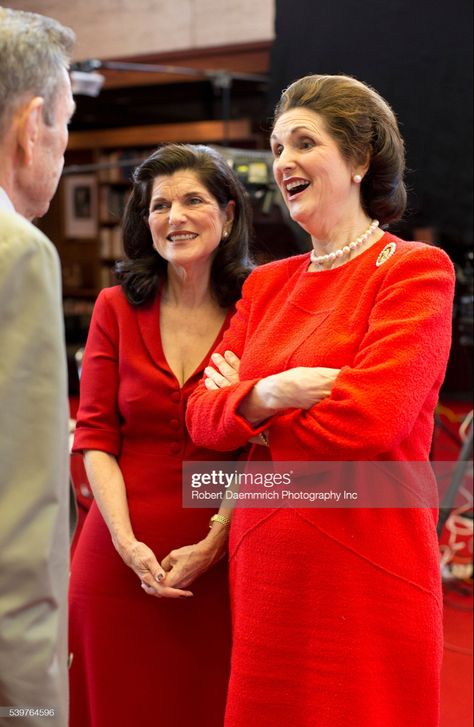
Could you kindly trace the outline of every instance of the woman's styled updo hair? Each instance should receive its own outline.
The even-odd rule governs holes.
[[[123,242],[126,259],[116,264],[116,273],[128,300],[133,305],[138,306],[150,302],[167,276],[167,261],[158,254],[154,247],[148,223],[149,208],[154,180],[160,176],[169,176],[178,171],[187,170],[194,172],[211,195],[215,198],[220,209],[224,211],[229,201],[235,201],[233,224],[229,236],[221,241],[212,263],[210,279],[211,290],[220,307],[227,308],[240,299],[242,286],[251,269],[248,256],[249,240],[251,232],[251,209],[245,189],[222,155],[210,147],[201,145],[169,144],[158,149],[135,170],[133,177],[133,188],[123,217]]]
[[[324,120],[328,132],[338,145],[340,152],[346,160],[362,164],[368,163],[368,169],[361,184],[361,202],[367,214],[385,224],[400,219],[405,209],[407,196],[403,179],[405,166],[405,154],[404,145],[395,116],[387,102],[371,87],[349,76],[341,75],[309,75],[294,82],[283,92],[275,110],[274,124],[282,114],[294,108],[305,107],[319,114]]]

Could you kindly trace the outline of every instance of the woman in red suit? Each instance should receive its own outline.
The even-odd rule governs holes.
[[[243,187],[224,159],[212,148],[172,145],[159,149],[135,171],[131,197],[124,217],[124,246],[127,258],[120,268],[121,285],[103,290],[97,299],[84,357],[74,451],[84,452],[86,469],[95,497],[74,555],[70,590],[71,718],[72,727],[157,727],[222,727],[230,656],[230,626],[226,563],[221,560],[227,545],[227,520],[222,517],[209,523],[212,510],[184,510],[181,505],[181,460],[229,459],[237,453],[214,452],[192,444],[183,420],[187,400],[200,378],[210,350],[221,340],[249,271],[247,255],[250,225],[248,205]],[[191,592],[186,586],[197,578]]]
[[[433,414],[448,359],[454,279],[452,263],[440,249],[417,242],[405,242],[380,227],[401,217],[405,207],[404,146],[391,108],[372,88],[346,76],[308,76],[286,89],[277,107],[271,140],[275,179],[293,218],[312,236],[312,253],[258,267],[248,278],[232,322],[188,406],[188,424],[194,443],[226,452],[261,434],[273,460],[428,462],[433,426]],[[438,725],[442,606],[434,510],[427,508],[384,509],[235,509],[229,544],[233,631],[233,650],[225,727],[393,727]],[[330,395],[314,405],[310,400],[323,386],[320,367],[340,369]],[[263,447],[253,446],[250,459],[268,459]]]

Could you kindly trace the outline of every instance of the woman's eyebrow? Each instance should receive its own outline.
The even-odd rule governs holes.
[[[301,130],[306,131],[310,131],[308,128],[303,125],[299,125],[290,129],[289,134],[290,135],[291,135]],[[272,133],[270,137],[270,139],[274,140],[278,140],[278,136],[276,134]]]

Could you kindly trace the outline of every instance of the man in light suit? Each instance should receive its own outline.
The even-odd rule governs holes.
[[[67,126],[74,109],[67,66],[74,39],[73,31],[44,16],[0,8],[0,726],[13,724],[7,708],[32,708],[31,715],[24,714],[18,722],[29,727],[50,724],[60,727],[67,725],[67,601],[69,525],[67,377],[61,306],[60,268],[57,253],[52,243],[30,221],[46,212],[56,189],[63,166],[68,135]],[[47,721],[48,710],[54,710],[55,719]]]

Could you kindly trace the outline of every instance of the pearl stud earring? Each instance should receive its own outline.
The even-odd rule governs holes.
[[[355,174],[353,177],[353,182],[357,184],[360,184],[362,180],[362,175],[358,174]]]

